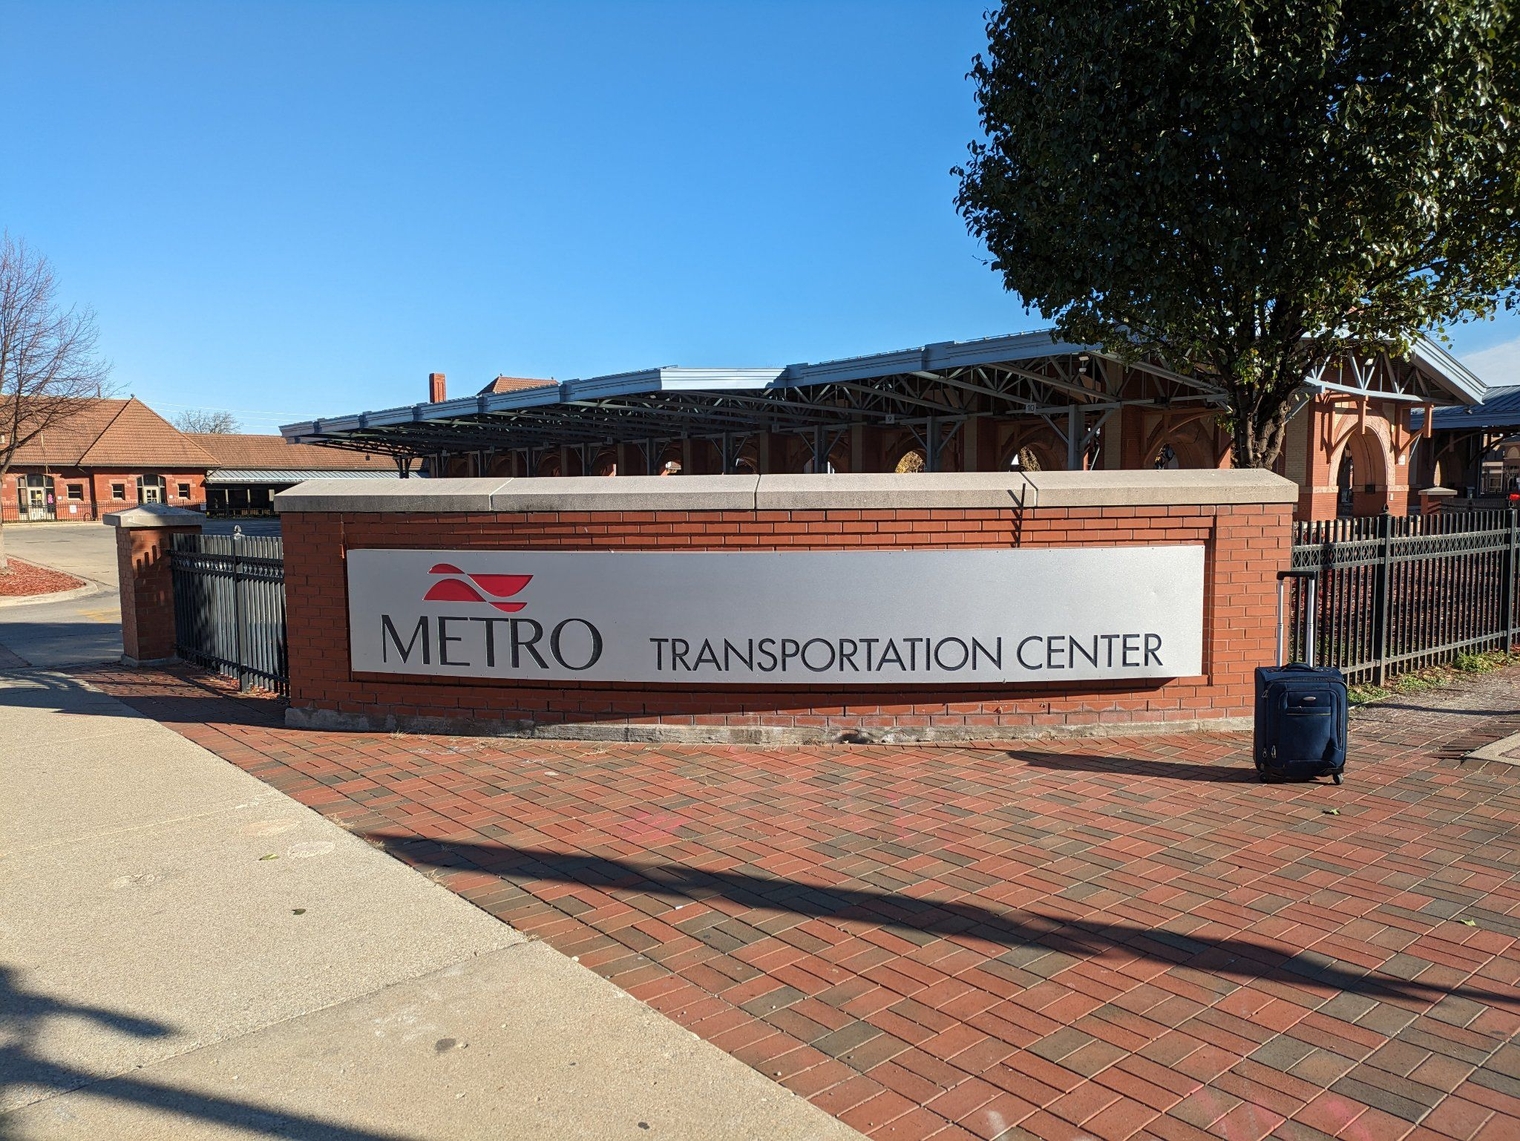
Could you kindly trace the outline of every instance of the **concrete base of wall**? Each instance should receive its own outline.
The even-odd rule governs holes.
[[[947,726],[895,727],[883,731],[805,727],[592,723],[537,723],[530,720],[512,721],[387,715],[384,719],[323,709],[290,707],[285,712],[286,727],[322,731],[375,732],[497,737],[515,739],[661,744],[665,743],[762,746],[834,744],[992,743],[1054,737],[1109,737],[1201,732],[1249,731],[1254,725],[1250,717],[1198,718],[1160,722],[1134,722],[1005,728],[991,735],[984,728]]]
[[[120,657],[120,663],[129,668],[155,667],[178,664],[182,661],[177,655],[148,659],[139,659],[124,653]]]

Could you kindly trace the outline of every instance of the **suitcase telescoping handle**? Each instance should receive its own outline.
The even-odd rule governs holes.
[[[1294,569],[1277,572],[1278,590],[1277,665],[1285,665],[1284,613],[1284,587],[1288,579],[1306,579],[1309,591],[1309,599],[1306,611],[1306,625],[1305,638],[1306,664],[1312,668],[1315,664],[1315,616],[1317,597],[1317,583],[1319,572],[1313,569]]]

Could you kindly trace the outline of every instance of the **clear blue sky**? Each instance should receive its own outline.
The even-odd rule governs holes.
[[[954,211],[952,167],[977,129],[966,68],[981,44],[984,0],[551,3],[10,3],[0,93],[8,128],[0,223],[53,259],[67,297],[95,307],[116,384],[171,414],[184,405],[237,410],[248,428],[423,400],[427,371],[446,371],[454,395],[474,391],[498,373],[565,378],[659,365],[778,365],[1040,327],[984,266]],[[1520,383],[1520,321],[1512,317],[1454,333],[1458,355],[1478,353],[1495,382]]]

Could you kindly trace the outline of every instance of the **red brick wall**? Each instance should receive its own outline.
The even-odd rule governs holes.
[[[408,719],[443,718],[488,729],[579,722],[604,726],[757,727],[818,733],[904,731],[908,735],[994,738],[1040,730],[1250,716],[1254,666],[1269,663],[1275,648],[1275,572],[1289,564],[1291,505],[1030,509],[1021,516],[1000,509],[864,510],[657,513],[639,512],[438,515],[289,513],[283,516],[292,708],[407,725]],[[350,673],[344,555],[349,548],[714,550],[718,549],[973,548],[1147,545],[1206,543],[1204,676],[1170,680],[1087,682],[1060,686],[988,684],[892,691],[881,687],[755,687],[459,680]]]
[[[104,514],[137,506],[137,472],[93,469],[55,469],[45,474],[52,481],[57,521],[96,521]],[[166,503],[187,508],[202,508],[205,503],[204,472],[179,473],[155,472],[165,477]],[[38,472],[38,468],[21,468],[10,471],[0,483],[0,521],[15,521],[19,519],[18,476]],[[68,500],[67,487],[71,484],[81,485],[83,500]],[[123,484],[124,499],[113,499],[112,484]],[[177,494],[181,483],[190,484],[190,496],[182,498]],[[78,509],[71,513],[70,506]]]
[[[116,530],[118,572],[122,598],[122,633],[124,658],[137,662],[162,661],[175,654],[175,629],[172,580],[168,555],[174,534],[192,533],[199,528],[123,528]]]
[[[90,473],[99,514],[103,514],[138,506],[137,481],[140,471],[113,471],[95,469]],[[204,472],[175,473],[161,471],[152,473],[163,476],[165,483],[165,502],[170,505],[188,508],[201,508],[205,505]],[[113,497],[113,484],[122,484],[125,498],[118,500]],[[180,483],[189,484],[191,494],[184,498],[177,495]]]

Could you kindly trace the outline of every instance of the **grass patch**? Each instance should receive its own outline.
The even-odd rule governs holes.
[[[1459,653],[1449,665],[1425,668],[1400,675],[1384,686],[1365,684],[1349,686],[1348,699],[1351,706],[1365,705],[1399,694],[1412,694],[1443,687],[1465,676],[1485,673],[1517,663],[1517,656],[1498,651],[1476,653]]]

